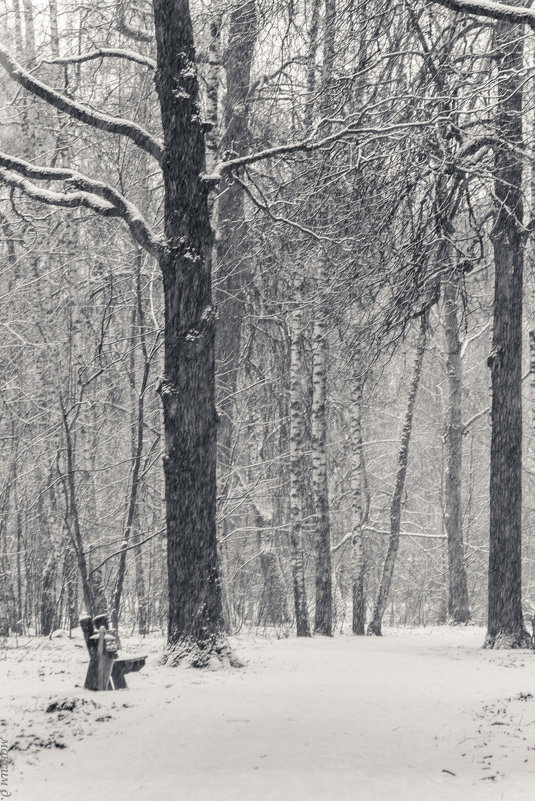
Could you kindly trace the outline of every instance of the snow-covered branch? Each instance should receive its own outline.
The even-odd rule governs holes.
[[[437,4],[456,11],[482,16],[493,19],[507,21],[513,23],[524,23],[535,29],[535,10],[527,7],[517,7],[506,4],[495,2],[491,0],[431,0],[431,5]]]
[[[118,58],[134,62],[154,70],[156,69],[156,63],[154,59],[131,50],[112,48],[99,48],[97,50],[82,54],[73,56],[52,58],[53,59],[43,59],[42,63],[62,65],[77,64],[105,58]]]
[[[110,133],[122,135],[128,138],[160,162],[163,154],[163,144],[140,126],[129,120],[118,118],[87,108],[82,104],[67,97],[33,76],[16,61],[4,46],[0,43],[0,64],[12,79],[28,91],[68,115],[90,126]]]
[[[151,229],[135,205],[126,199],[112,187],[102,182],[94,180],[71,169],[63,168],[40,167],[0,152],[1,179],[10,186],[15,186],[32,198],[48,204],[66,207],[85,206],[102,215],[122,218],[127,225],[135,241],[152,255],[158,257],[161,250],[161,242]],[[64,181],[66,192],[59,192],[34,185],[33,180]]]
[[[78,191],[63,193],[37,186],[28,179],[19,174],[0,167],[0,182],[19,189],[30,198],[37,200],[46,204],[70,208],[81,207],[86,207],[104,216],[111,217],[119,216],[117,209],[112,204],[97,196]]]

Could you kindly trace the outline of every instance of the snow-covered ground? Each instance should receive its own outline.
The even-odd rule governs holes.
[[[82,689],[87,660],[83,641],[63,639],[9,641],[9,649],[0,648],[0,733],[11,749],[7,789],[16,801],[88,801],[97,798],[125,801],[403,801],[476,801],[481,800],[532,801],[535,797],[535,655],[530,652],[482,651],[483,629],[471,627],[388,631],[382,639],[346,637],[280,640],[249,636],[232,641],[247,666],[240,670],[201,671],[160,667],[157,656],[162,642],[132,639],[123,643],[129,653],[149,652],[150,659],[142,672],[129,677],[130,690],[93,694]]]

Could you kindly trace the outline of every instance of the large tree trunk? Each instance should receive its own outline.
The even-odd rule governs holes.
[[[458,282],[454,276],[445,281],[443,290],[444,306],[444,326],[446,345],[446,364],[448,376],[448,399],[445,437],[446,457],[446,468],[444,480],[445,504],[445,523],[447,534],[448,556],[448,617],[450,622],[458,624],[468,622],[470,618],[469,602],[463,544],[461,493],[462,459],[462,414],[461,403],[462,371],[457,313]]]
[[[229,175],[222,179],[217,207],[216,282],[216,299],[220,319],[216,339],[218,380],[218,405],[221,417],[218,438],[219,456],[225,482],[232,460],[233,419],[239,362],[241,329],[245,308],[245,289],[249,280],[250,267],[247,252],[247,225],[245,220],[243,187]],[[249,142],[249,92],[251,67],[257,30],[255,0],[235,3],[229,16],[229,37],[224,58],[226,81],[226,96],[224,101],[222,118],[223,128],[220,151],[245,155]]]
[[[399,546],[401,517],[401,503],[405,483],[414,410],[421,372],[426,340],[426,323],[423,316],[418,340],[407,402],[407,405],[398,458],[398,465],[394,490],[391,503],[390,516],[390,535],[388,548],[380,584],[372,618],[367,630],[368,635],[381,636],[382,621],[389,595]]]
[[[185,659],[192,665],[203,666],[215,656],[226,656],[228,649],[224,636],[216,538],[216,415],[214,395],[214,337],[215,317],[211,294],[211,264],[212,238],[207,197],[209,187],[202,179],[205,167],[204,137],[198,102],[198,86],[190,11],[187,0],[153,0],[157,50],[156,86],[160,103],[165,149],[162,164],[165,191],[164,222],[166,242],[160,261],[163,278],[165,305],[164,375],[160,383],[165,433],[164,467],[166,494],[167,549],[169,585],[168,638],[168,660],[174,664]]]
[[[245,220],[243,187],[229,175],[222,178],[213,217],[216,228],[215,264],[215,295],[219,321],[216,333],[216,394],[219,417],[218,440],[218,490],[223,502],[231,495],[233,482],[235,400],[241,351],[241,332],[245,309],[245,290],[248,283],[250,270],[247,249],[247,225]],[[206,139],[208,167],[209,171],[217,159],[218,153],[232,152],[242,155],[247,151],[249,140],[249,100],[250,74],[257,29],[255,0],[232,3],[228,12],[228,43],[221,53],[221,36],[223,8],[217,0],[211,17],[206,99],[208,116],[213,131],[209,131]],[[226,566],[228,562],[228,540],[233,520],[224,514],[220,532],[220,558],[222,574],[226,575]],[[221,141],[218,143],[218,93],[222,61],[224,65],[226,91],[222,105],[221,124]],[[229,587],[222,583],[224,618],[229,626],[233,616],[233,605]]]
[[[522,98],[523,38],[521,30],[498,20],[495,30],[495,49],[499,75],[496,132],[503,145],[495,150],[495,194],[498,205],[492,237],[495,269],[494,320],[492,351],[488,361],[491,370],[492,392],[492,420],[490,486],[490,518],[488,604],[488,627],[485,647],[520,647],[529,643],[528,636],[524,630],[522,610],[521,532],[522,526],[522,409],[521,386],[522,332],[522,297],[524,236],[521,230],[523,214],[522,193],[522,161],[509,147],[522,145]]]

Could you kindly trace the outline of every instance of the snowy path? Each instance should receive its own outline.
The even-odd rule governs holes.
[[[202,673],[156,667],[132,677],[129,692],[98,695],[103,706],[113,704],[113,719],[93,727],[93,735],[69,743],[68,749],[43,751],[28,765],[28,755],[16,753],[9,784],[16,801],[88,801],[97,797],[119,801],[344,801],[477,801],[481,799],[532,800],[535,796],[535,699],[522,696],[535,692],[535,654],[481,651],[482,629],[394,631],[382,639],[357,638],[239,642],[238,651],[249,661],[245,670]]]

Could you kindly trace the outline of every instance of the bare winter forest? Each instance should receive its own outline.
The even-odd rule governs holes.
[[[439,626],[475,624],[457,632],[462,648],[530,649],[535,597],[535,97],[535,10],[479,0],[0,0],[0,631],[6,654],[77,634],[80,616],[108,614],[110,628],[135,641],[169,665],[238,667],[241,636],[275,638],[343,635],[362,645],[318,644],[318,663],[331,672],[336,649],[363,647],[373,672],[399,652],[352,637],[426,626],[442,643]],[[399,788],[363,798],[405,799]],[[314,651],[297,650],[297,664],[314,660]],[[183,799],[215,799],[215,788]],[[55,649],[68,663],[70,644]],[[273,797],[260,787],[253,800]],[[531,663],[528,651],[514,665]]]

